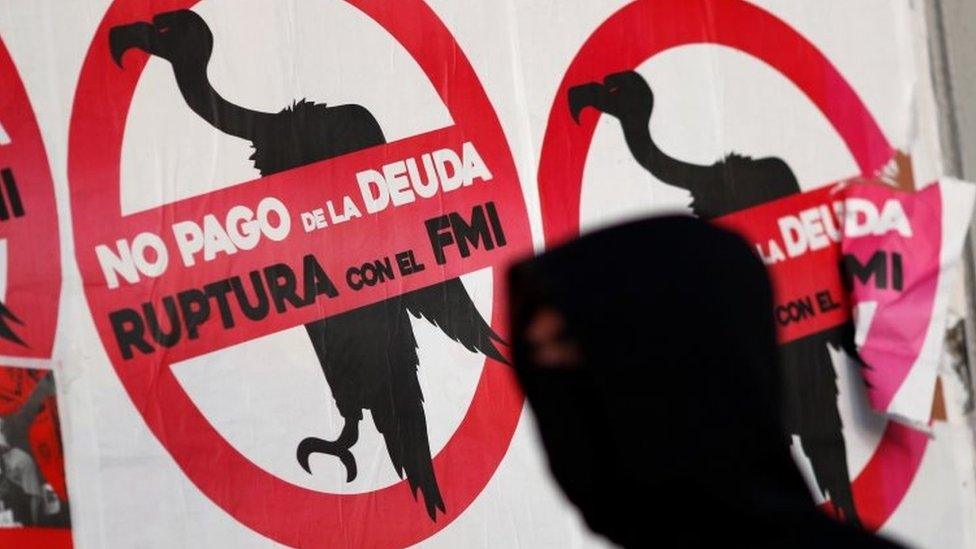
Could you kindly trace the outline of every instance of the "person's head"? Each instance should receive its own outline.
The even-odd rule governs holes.
[[[737,478],[759,474],[797,486],[799,482],[778,422],[779,383],[770,286],[763,264],[740,238],[691,217],[665,217],[635,222],[597,232],[515,266],[509,274],[514,365],[537,421],[553,475],[570,500],[579,507],[591,527],[623,543],[614,524],[628,513],[622,497],[661,498],[679,508],[684,498],[703,501],[740,497],[726,492]],[[676,516],[693,510],[675,508]]]

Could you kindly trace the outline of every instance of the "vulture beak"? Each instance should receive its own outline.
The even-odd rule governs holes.
[[[568,93],[568,97],[571,115],[576,123],[580,124],[580,115],[583,110],[588,107],[593,107],[601,110],[605,102],[606,94],[605,85],[595,82],[572,87]]]
[[[110,31],[109,38],[109,44],[112,57],[115,62],[120,68],[123,67],[122,60],[124,53],[128,50],[134,47],[146,52],[152,54],[153,44],[156,32],[155,28],[152,24],[144,22],[140,22],[131,24],[113,27]]]

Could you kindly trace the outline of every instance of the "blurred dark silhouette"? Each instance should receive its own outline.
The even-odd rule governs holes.
[[[742,239],[691,217],[661,217],[600,231],[513,267],[510,278],[514,364],[537,422],[554,478],[594,531],[625,547],[639,547],[667,540],[670,547],[896,547],[855,528],[837,523],[819,512],[789,453],[782,417],[780,363],[775,342],[770,284],[764,266]]]

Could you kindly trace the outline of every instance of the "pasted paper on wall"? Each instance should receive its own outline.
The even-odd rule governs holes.
[[[771,223],[828,201],[829,183],[876,173],[899,147],[911,153],[921,182],[941,176],[921,13],[908,1],[657,0],[473,1],[288,0],[0,1],[0,198],[0,238],[6,249],[0,352],[5,364],[57,369],[73,538],[78,547],[299,546],[561,547],[598,545],[551,484],[507,364],[504,268],[512,258],[594,227],[661,211],[677,211],[760,228],[745,212],[767,212]],[[933,438],[872,412],[854,353],[839,269],[829,283],[786,268],[818,256],[820,249],[769,266],[806,293],[785,302],[782,343],[796,365],[790,415],[793,449],[819,503],[881,532],[933,547],[972,547],[975,512],[971,435],[936,425]],[[922,408],[901,398],[931,381],[915,363],[887,411],[907,416]],[[941,228],[946,238],[962,237],[955,224]],[[925,362],[938,350],[922,346]]]
[[[974,185],[946,178],[915,193],[898,192],[882,186],[856,185],[845,190],[845,198],[860,210],[845,212],[845,224],[857,224],[856,231],[846,231],[842,244],[846,267],[850,272],[852,304],[855,308],[856,340],[859,353],[866,366],[864,370],[869,400],[875,409],[920,428],[926,429],[930,423],[939,361],[942,355],[947,325],[948,296],[973,212]],[[879,214],[872,217],[870,205]]]

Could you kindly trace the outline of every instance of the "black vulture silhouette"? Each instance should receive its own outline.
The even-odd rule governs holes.
[[[417,376],[418,363],[417,346],[409,316],[426,319],[471,351],[480,352],[496,360],[505,361],[495,344],[502,341],[483,319],[458,278],[305,325],[340,414],[345,424],[336,440],[307,437],[298,444],[296,455],[301,466],[310,474],[309,456],[316,452],[336,456],[345,465],[348,482],[357,476],[356,460],[350,449],[357,443],[363,410],[369,410],[399,477],[406,477],[415,500],[420,490],[431,520],[436,520],[438,510],[447,511],[433,469],[421,388]],[[357,104],[331,106],[300,100],[276,113],[256,111],[227,102],[212,86],[206,73],[213,47],[213,36],[206,22],[195,12],[183,10],[158,14],[151,23],[139,22],[110,29],[109,46],[114,60],[121,66],[124,53],[134,47],[170,62],[182,96],[193,111],[221,132],[250,141],[255,151],[250,159],[264,176],[386,143],[385,136],[369,110]]]
[[[0,338],[7,340],[22,346],[26,346],[26,343],[16,334],[11,326],[11,323],[23,326],[23,322],[15,315],[8,308],[1,300],[0,302]]]
[[[800,187],[790,167],[781,159],[772,157],[756,159],[732,153],[711,165],[695,165],[670,157],[657,146],[651,135],[649,123],[654,106],[654,96],[646,80],[635,71],[607,75],[602,83],[589,83],[570,88],[568,95],[571,116],[578,122],[580,114],[588,106],[619,119],[628,148],[639,164],[661,182],[687,190],[692,196],[691,208],[698,217],[710,219],[800,192]],[[853,502],[841,419],[838,411],[836,374],[828,346],[843,350],[853,357],[857,356],[853,340],[853,324],[847,324],[781,346],[784,389],[784,423],[788,433],[797,435],[810,462],[822,495],[829,496],[834,506],[846,521],[860,526],[860,520]]]

